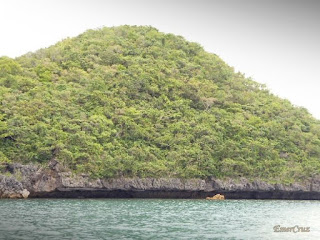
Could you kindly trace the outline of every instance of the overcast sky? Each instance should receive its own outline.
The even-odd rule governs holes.
[[[320,67],[320,1],[313,0],[269,0],[223,0],[113,0],[0,0],[0,56],[16,57],[25,53],[49,46],[64,38],[76,36],[86,30],[98,28],[103,26],[134,25],[151,25],[163,32],[172,33],[183,36],[188,40],[200,43],[206,50],[218,55],[237,70],[261,83],[265,83],[272,92],[280,97],[289,99],[293,104],[305,107],[316,117],[320,120],[320,93],[320,79],[318,71]]]

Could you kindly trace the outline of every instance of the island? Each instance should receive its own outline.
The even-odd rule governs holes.
[[[50,47],[22,55],[14,59],[0,56],[0,198],[46,198],[50,197],[87,198],[105,197],[146,198],[204,198],[221,194],[227,199],[320,199],[320,121],[316,119],[304,108],[295,106],[288,101],[273,94],[266,87],[232,68],[215,54],[206,52],[199,44],[187,41],[181,36],[163,33],[150,26],[124,26],[89,30],[76,37],[65,39]]]

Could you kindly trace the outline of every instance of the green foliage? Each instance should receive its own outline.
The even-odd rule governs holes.
[[[10,162],[8,158],[1,152],[0,153],[0,165],[4,163],[9,163]]]
[[[312,117],[305,109],[295,107],[287,101],[270,94],[264,85],[259,84],[234,71],[216,55],[205,52],[198,44],[185,41],[182,37],[162,33],[151,27],[123,26],[88,31],[75,38],[66,39],[48,48],[13,59],[5,57],[0,58],[0,162],[10,161],[46,163],[52,159],[56,159],[75,172],[88,172],[94,177],[117,177],[121,176],[158,177],[162,176],[192,178],[220,177],[238,177],[259,178],[271,181],[289,182],[293,179],[304,179],[320,173],[320,122]]]
[[[21,68],[19,64],[14,60],[10,58],[6,57],[0,57],[0,77],[6,76],[10,74],[15,75],[15,74],[19,74],[21,72]]]

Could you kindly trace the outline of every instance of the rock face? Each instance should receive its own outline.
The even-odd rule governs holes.
[[[28,190],[24,189],[22,184],[14,178],[12,177],[8,177],[0,175],[0,198],[27,198],[29,195],[30,194]]]
[[[147,198],[205,198],[221,192],[228,199],[315,199],[320,200],[320,178],[314,178],[309,181],[304,183],[287,185],[279,184],[269,184],[265,182],[257,180],[252,182],[244,178],[236,180],[230,179],[223,181],[215,178],[205,179],[153,178],[127,178],[105,179],[91,179],[88,175],[84,174],[75,176],[61,167],[59,163],[52,160],[46,168],[42,168],[38,166],[32,165],[10,164],[5,167],[4,173],[11,174],[11,178],[0,174],[0,197],[5,198],[27,198],[30,192],[30,197],[70,197],[74,198],[81,197],[123,197],[130,198],[134,197]]]

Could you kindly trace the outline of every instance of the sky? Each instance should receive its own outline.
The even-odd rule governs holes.
[[[320,1],[313,0],[185,0],[41,0],[0,0],[0,56],[16,57],[31,51],[50,46],[65,38],[76,36],[88,29],[95,29],[105,26],[109,27],[123,25],[147,25],[155,27],[162,32],[180,35],[191,41],[201,44],[206,51],[217,54],[232,67],[258,82],[266,84],[272,93],[289,100],[295,105],[307,108],[314,117],[320,119],[320,93],[320,77],[318,69],[320,68]]]

